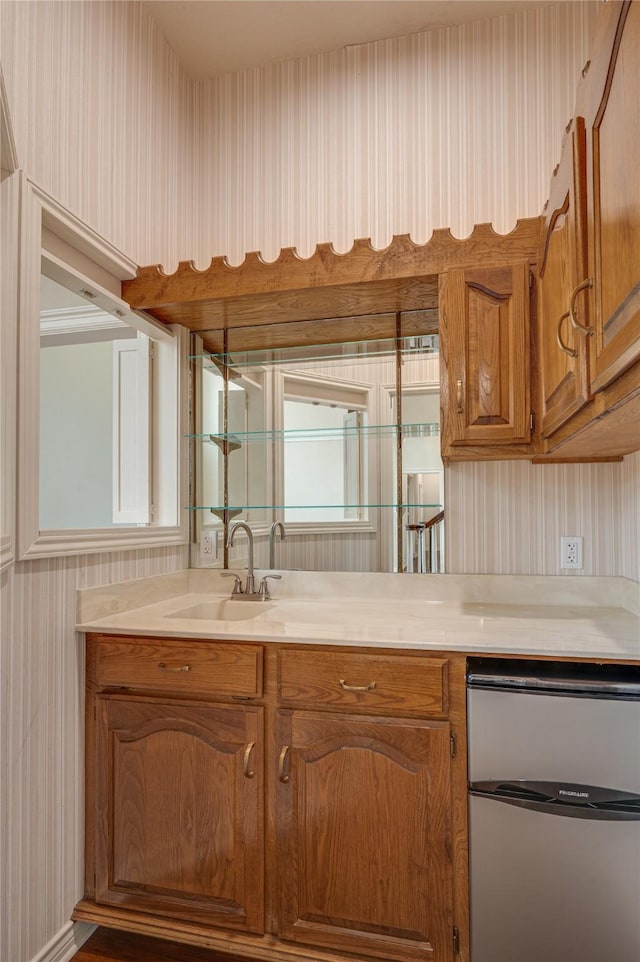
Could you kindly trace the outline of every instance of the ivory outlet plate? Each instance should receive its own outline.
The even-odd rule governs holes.
[[[201,532],[200,541],[200,555],[203,557],[207,557],[212,558],[216,556],[217,550],[217,535],[215,531],[208,531],[206,530]]]
[[[583,538],[580,536],[563,536],[561,539],[561,561],[560,565],[561,569],[583,569]]]

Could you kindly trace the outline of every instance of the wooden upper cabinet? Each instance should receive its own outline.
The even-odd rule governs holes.
[[[540,402],[542,409],[541,435],[546,439],[586,404],[590,397],[588,340],[574,325],[574,321],[588,328],[587,298],[575,292],[587,276],[586,195],[586,137],[584,119],[577,116],[571,123],[564,142],[561,160],[553,175],[539,257],[538,316],[538,338],[541,374]],[[573,319],[570,311],[572,295],[576,301]]]
[[[479,268],[451,271],[440,278],[441,383],[443,455],[452,458],[469,456],[479,458],[530,456],[531,421],[530,306],[530,274],[528,262],[522,262],[509,267]]]
[[[276,812],[280,914],[278,934],[286,940],[385,960],[426,960],[448,962],[453,959],[450,730],[448,722],[360,717],[323,712],[285,711],[279,712],[279,780]]]
[[[603,25],[590,67],[585,112],[588,142],[587,161],[589,256],[589,276],[593,286],[587,293],[590,302],[592,335],[588,335],[591,352],[591,386],[595,393],[605,388],[640,358],[640,3],[612,3],[606,5],[603,11]]]
[[[96,727],[95,782],[96,813],[88,817],[96,823],[95,896],[97,902],[171,919],[257,933],[264,931],[263,894],[263,771],[262,708],[222,706],[164,699],[160,700],[126,695],[101,695],[97,697]]]

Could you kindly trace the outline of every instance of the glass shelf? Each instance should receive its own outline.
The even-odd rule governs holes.
[[[439,437],[439,423],[413,423],[398,425],[392,424],[331,427],[326,428],[278,429],[244,432],[217,433],[187,434],[187,438],[216,444],[224,454],[239,448],[245,443],[256,442],[280,442],[314,440],[328,440],[361,435],[368,437],[394,437],[400,432],[403,438],[418,438]]]
[[[426,334],[367,341],[360,340],[349,342],[295,346],[243,351],[239,350],[226,353],[206,353],[189,355],[188,360],[201,361],[205,367],[211,366],[221,373],[225,370],[242,370],[260,369],[266,366],[296,364],[317,361],[338,361],[353,358],[364,359],[394,359],[398,350],[401,355],[422,355],[439,353],[438,334]]]
[[[365,509],[396,509],[400,506],[396,503],[383,504],[379,503],[357,504],[325,504],[284,505],[280,504],[271,504],[231,505],[227,506],[217,505],[212,506],[202,505],[188,506],[187,511],[208,511],[218,514],[226,511],[231,515],[251,510],[276,510],[280,511],[307,510],[351,510],[355,511]],[[430,510],[442,509],[442,504],[412,503],[402,503],[401,509],[426,509]]]

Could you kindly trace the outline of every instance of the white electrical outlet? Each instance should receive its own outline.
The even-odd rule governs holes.
[[[200,541],[200,554],[204,557],[213,557],[215,553],[215,532],[205,530],[201,532]]]
[[[560,565],[561,569],[583,569],[583,538],[580,536],[563,536],[561,539],[561,561]]]

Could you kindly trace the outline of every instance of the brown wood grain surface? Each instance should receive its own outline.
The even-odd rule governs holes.
[[[640,113],[638,105],[638,87],[640,83],[640,3],[611,4],[603,40],[592,61],[593,80],[590,86],[585,118],[588,135],[588,193],[589,271],[594,286],[584,296],[590,296],[593,307],[595,336],[591,337],[591,379],[594,392],[603,389],[640,358]]]
[[[468,962],[466,824],[464,765],[464,656],[419,652],[369,651],[338,646],[263,646],[264,687],[258,705],[238,705],[213,693],[198,698],[135,691],[137,668],[128,680],[131,690],[120,693],[109,686],[101,690],[97,651],[101,645],[144,644],[144,640],[100,635],[89,638],[87,715],[91,719],[87,759],[87,898],[76,906],[73,918],[156,938],[170,938],[235,957],[273,962],[344,962],[349,959],[452,962],[454,923],[462,935],[459,962]],[[378,701],[374,711],[357,706],[366,693],[337,690],[349,703],[322,700],[329,674],[337,671],[350,687],[368,687],[374,670]],[[281,697],[279,657],[304,667],[300,677],[284,672],[294,697],[313,710],[290,711]],[[283,719],[293,719],[291,754],[283,751]],[[289,790],[296,803],[293,810],[280,794]],[[190,642],[205,651],[220,643]],[[452,736],[460,748],[451,756]]]
[[[440,291],[442,446],[443,456],[451,458],[477,458],[477,452],[486,446],[486,457],[508,456],[512,446],[517,457],[517,446],[528,452],[529,457],[536,453],[531,441],[530,419],[532,408],[529,265],[525,261],[509,266],[450,271],[441,278]]]
[[[374,713],[411,714],[436,716],[445,713],[447,708],[447,660],[434,658],[426,660],[417,665],[414,659],[399,655],[391,657],[366,654],[339,653],[330,651],[307,653],[282,649],[279,660],[279,698],[283,705],[332,708],[338,710]]]
[[[552,179],[543,239],[543,251],[539,266],[538,326],[542,376],[541,395],[541,434],[547,439],[588,402],[591,396],[589,381],[589,353],[587,339],[573,329],[568,314],[572,292],[587,276],[586,191],[586,133],[583,119],[579,116],[572,123],[565,140],[561,159]],[[577,306],[579,323],[589,325],[588,300],[583,297]],[[560,349],[558,336],[567,350]]]
[[[181,262],[174,274],[166,275],[159,265],[140,268],[136,278],[123,283],[123,296],[133,307],[150,311],[170,304],[176,309],[180,305],[288,291],[297,291],[437,275],[443,271],[485,261],[489,255],[494,263],[508,263],[518,259],[534,260],[540,232],[540,217],[519,220],[511,233],[497,234],[490,224],[477,224],[469,238],[456,239],[448,229],[437,229],[425,245],[415,244],[408,235],[397,235],[386,249],[375,249],[368,238],[356,240],[349,252],[339,254],[328,244],[320,244],[312,256],[302,259],[293,248],[284,249],[275,261],[266,263],[257,252],[248,253],[240,266],[230,266],[224,257],[215,257],[206,270],[196,270],[191,262]]]
[[[197,946],[193,946],[100,927],[73,957],[74,962],[240,962],[241,957],[224,954]]]
[[[280,846],[280,933],[285,939],[308,945],[357,952],[382,960],[452,960],[453,893],[450,800],[450,732],[448,722],[398,719],[300,711],[280,711],[280,748],[290,753],[290,766],[280,783],[276,816]]]
[[[96,898],[103,903],[151,912],[163,917],[196,921],[258,933],[263,931],[263,900],[261,880],[263,871],[263,825],[262,794],[264,754],[262,708],[208,704],[108,694],[98,696],[96,793],[99,807],[96,836]]]
[[[160,639],[122,638],[98,643],[97,660],[97,681],[103,688],[129,688],[192,695],[207,694],[253,696],[260,695],[262,690],[262,647],[258,645],[228,644],[221,642],[213,646],[203,646],[199,641],[164,638]]]

